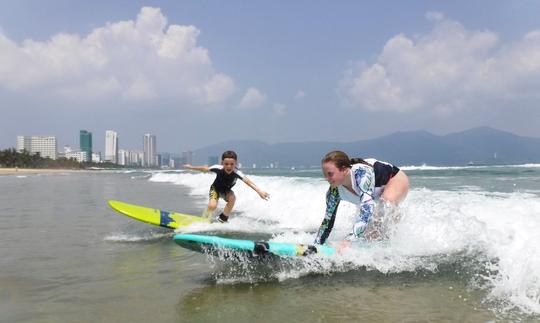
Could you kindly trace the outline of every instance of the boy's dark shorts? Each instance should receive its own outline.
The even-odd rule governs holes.
[[[215,186],[212,185],[210,188],[209,194],[209,198],[212,199],[219,200],[217,199],[221,198],[227,202],[228,202],[227,197],[227,195],[233,190],[221,191],[217,191],[215,187]]]

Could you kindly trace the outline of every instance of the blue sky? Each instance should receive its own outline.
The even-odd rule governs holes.
[[[143,133],[156,133],[159,151],[177,152],[231,139],[255,139],[271,143],[307,141],[354,141],[402,131],[423,129],[440,135],[479,126],[490,126],[525,136],[540,137],[540,1],[339,1],[67,1],[0,1],[0,148],[14,147],[16,135],[57,135],[60,145],[78,146],[78,129],[93,131],[95,148],[102,151],[105,129],[119,132],[120,149],[141,149]]]

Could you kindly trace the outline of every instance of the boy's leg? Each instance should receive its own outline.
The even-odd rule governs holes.
[[[223,212],[219,216],[219,220],[222,222],[227,222],[229,216],[234,206],[236,198],[234,193],[232,190],[226,193],[226,201],[227,203],[225,207]]]
[[[217,207],[218,201],[214,199],[210,199],[207,206],[206,210],[203,211],[202,217],[207,218],[211,218],[214,212]]]
[[[223,211],[224,215],[228,217],[231,213],[235,203],[236,198],[234,193],[232,190],[228,192],[226,196],[227,197],[226,201],[227,203]]]
[[[219,195],[213,186],[210,188],[209,197],[209,201],[207,207],[207,209],[203,212],[202,217],[207,218],[211,218],[213,214],[213,213],[217,207],[218,203]]]

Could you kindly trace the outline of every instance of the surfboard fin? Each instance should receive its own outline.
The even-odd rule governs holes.
[[[269,252],[269,245],[268,243],[263,241],[258,241],[260,242],[255,242],[254,249],[253,251],[254,255],[259,255],[268,254]]]
[[[313,245],[308,245],[306,249],[302,255],[303,256],[307,256],[313,254],[318,253],[317,247]]]

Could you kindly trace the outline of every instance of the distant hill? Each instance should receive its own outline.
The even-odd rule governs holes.
[[[302,142],[269,144],[259,141],[243,140],[222,142],[217,144],[201,148],[194,151],[194,164],[207,164],[209,156],[220,156],[224,150],[233,150],[237,152],[243,167],[250,167],[255,164],[259,167],[267,166],[271,163],[280,167],[307,167],[318,166],[322,157],[328,152],[334,150],[342,150],[352,157],[371,157],[391,162],[397,165],[420,165],[424,164],[437,166],[450,165],[485,164],[513,164],[540,163],[540,138],[523,137],[510,133],[487,127],[479,127],[456,133],[440,136],[424,131],[417,131],[399,132],[378,138],[345,143],[341,142]]]

